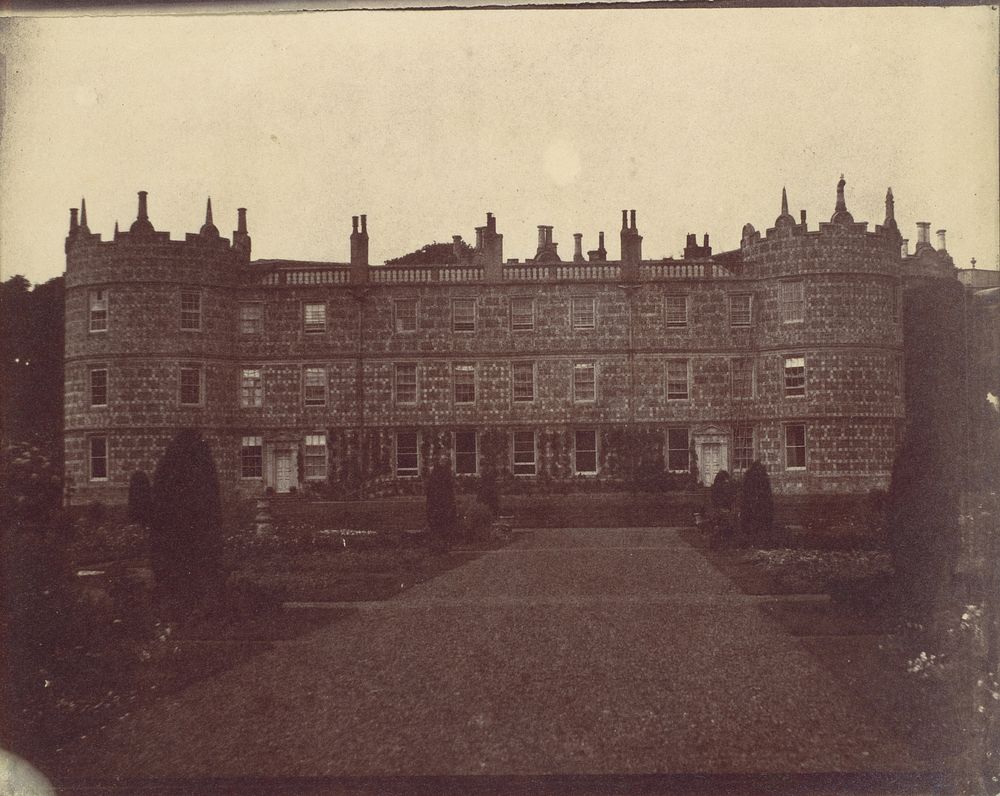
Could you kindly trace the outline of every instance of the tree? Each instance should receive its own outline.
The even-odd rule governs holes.
[[[128,499],[128,517],[130,521],[146,526],[150,525],[153,515],[152,490],[149,478],[145,471],[134,471],[130,477]]]
[[[443,458],[435,463],[427,483],[426,492],[426,509],[428,526],[435,542],[446,545],[454,535],[457,523],[457,514],[454,490],[454,483],[449,463]]]
[[[743,480],[740,507],[740,528],[743,533],[755,536],[766,534],[772,529],[774,513],[772,489],[767,471],[760,461],[754,461],[747,470]]]
[[[460,262],[455,253],[455,246],[451,243],[443,243],[433,242],[405,255],[399,257],[386,260],[386,265],[431,265],[454,264]],[[471,258],[475,250],[463,241],[459,241],[459,248],[463,259]]]
[[[152,490],[153,515],[150,527],[150,558],[155,579],[168,596],[178,597],[187,602],[217,588],[221,581],[221,503],[218,477],[209,446],[197,429],[181,429],[169,444],[155,471]]]

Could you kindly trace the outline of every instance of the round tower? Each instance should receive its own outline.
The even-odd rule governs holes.
[[[249,238],[245,230],[245,215],[233,242],[221,237],[213,222],[210,199],[201,231],[172,241],[168,232],[157,231],[149,217],[146,191],[140,191],[136,218],[127,231],[116,230],[110,242],[88,230],[85,204],[81,203],[79,220],[74,208],[66,244],[65,377],[65,469],[73,503],[124,501],[130,476],[137,469],[152,474],[167,443],[181,427],[199,427],[212,445],[218,467],[225,466],[219,455],[233,446],[221,444],[229,398],[237,389],[232,359],[236,322],[233,294],[240,266],[249,261]]]

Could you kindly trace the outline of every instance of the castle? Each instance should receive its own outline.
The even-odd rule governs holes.
[[[622,211],[619,260],[608,259],[602,231],[597,248],[585,253],[578,233],[572,257],[561,258],[550,226],[539,226],[537,252],[524,261],[503,258],[503,237],[489,212],[470,249],[456,235],[453,256],[441,264],[371,265],[367,216],[353,217],[349,263],[252,259],[246,211],[241,208],[231,242],[214,226],[210,199],[203,227],[178,241],[152,226],[142,191],[135,222],[106,242],[88,229],[85,203],[72,211],[66,244],[65,465],[76,502],[123,502],[133,471],[152,473],[169,440],[183,427],[199,427],[211,445],[222,484],[248,495],[306,490],[331,495],[414,493],[436,458],[447,455],[460,479],[493,469],[521,489],[615,488],[639,470],[697,474],[707,484],[719,470],[740,471],[759,458],[778,493],[859,492],[886,486],[904,418],[902,306],[907,279],[955,279],[943,229],[934,248],[924,223],[912,254],[897,228],[891,190],[887,193],[884,222],[871,231],[848,211],[841,177],[832,218],[809,230],[805,210],[795,219],[783,190],[780,213],[765,233],[744,225],[739,249],[714,254],[708,239],[689,235],[682,259],[645,260],[635,211]]]

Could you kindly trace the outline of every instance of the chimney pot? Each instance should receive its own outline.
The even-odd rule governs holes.
[[[800,223],[805,226],[807,219],[807,213],[805,209],[801,209],[800,212]]]
[[[703,248],[708,248],[709,246],[709,234],[705,233],[703,237]]]
[[[361,234],[367,234],[366,221],[366,215],[362,214],[360,217],[361,227]]]
[[[238,217],[237,232],[243,234],[247,234],[247,212],[246,208],[237,208]]]
[[[143,190],[138,192],[138,211],[137,218],[140,220],[148,220],[147,205],[147,198],[148,192]]]
[[[632,230],[636,230],[636,210],[632,209],[630,212],[630,227]]]
[[[938,242],[938,249],[942,251],[946,251],[946,229],[941,229],[936,231]]]
[[[622,212],[622,230],[628,229],[628,211],[623,209]]]
[[[902,238],[901,243],[901,256],[904,257],[908,256],[908,247],[909,239]]]
[[[78,208],[70,208],[70,233],[76,232],[79,226],[78,217]]]
[[[600,230],[599,235],[599,248],[604,248],[604,232]]]
[[[917,222],[918,234],[918,239],[917,241],[918,245],[922,243],[926,244],[929,243],[929,238],[930,222]]]
[[[352,230],[354,233],[358,233],[358,228],[359,216],[352,216]]]

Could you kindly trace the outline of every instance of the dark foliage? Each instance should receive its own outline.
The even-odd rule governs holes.
[[[440,243],[434,242],[424,246],[417,250],[396,258],[386,260],[386,265],[430,265],[453,264],[459,262],[455,255],[453,243]],[[458,245],[463,259],[470,258],[475,251],[462,240]]]
[[[437,542],[447,542],[454,536],[457,523],[457,512],[455,498],[454,481],[449,464],[442,460],[435,464],[427,481],[426,500],[427,523],[431,533]]]
[[[128,519],[133,522],[148,526],[153,518],[152,487],[149,478],[145,471],[136,471],[130,476],[128,499]]]
[[[210,590],[217,589],[220,581],[222,544],[220,489],[216,470],[209,446],[196,429],[182,429],[173,439],[157,466],[152,487],[153,515],[150,527],[150,561],[157,583],[167,596],[189,602]]]
[[[761,536],[770,532],[773,526],[774,514],[773,496],[769,477],[766,470],[760,461],[754,461],[744,475],[740,503],[740,530],[745,534],[753,536]]]
[[[717,474],[711,487],[711,503],[713,507],[721,509],[730,509],[735,501],[737,487],[727,470],[720,470]]]
[[[484,469],[484,471],[479,478],[477,486],[477,501],[489,509],[494,518],[498,516],[500,508],[500,494],[495,471],[489,467]]]

